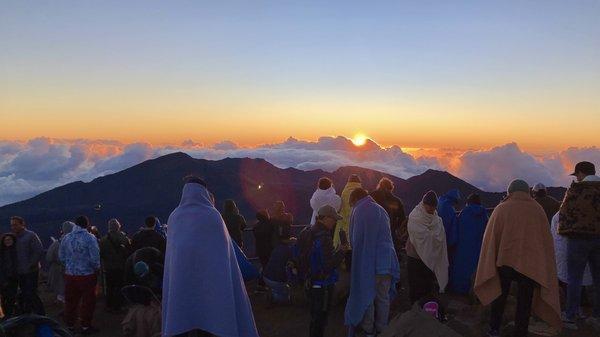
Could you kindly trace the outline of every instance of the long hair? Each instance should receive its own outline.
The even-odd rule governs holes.
[[[226,199],[224,203],[224,207],[223,210],[225,214],[239,214],[239,210],[234,200],[230,199]]]
[[[16,239],[16,235],[11,233],[7,233],[2,235],[0,239],[0,260],[3,266],[7,258],[12,260],[11,267],[12,265],[12,272],[15,276],[17,273],[17,260]],[[4,241],[6,237],[11,237],[13,240],[13,245],[10,247],[5,246]],[[4,273],[8,272],[7,270],[3,270]]]

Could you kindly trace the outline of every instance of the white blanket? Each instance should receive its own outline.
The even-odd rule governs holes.
[[[449,265],[447,251],[446,236],[442,220],[436,213],[432,214],[427,213],[422,202],[409,214],[408,227],[409,239],[423,262],[436,276],[441,292],[446,288],[448,281],[448,267]]]

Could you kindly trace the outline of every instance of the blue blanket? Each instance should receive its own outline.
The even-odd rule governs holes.
[[[450,277],[449,290],[463,294],[468,294],[471,289],[471,281],[473,275],[476,271],[479,259],[482,242],[488,219],[487,213],[485,208],[479,205],[472,204],[465,207],[460,214],[458,218],[457,233],[457,241],[455,254],[455,258],[450,267]]]
[[[162,336],[172,336],[196,329],[200,329],[221,337],[258,337],[251,306],[237,260],[235,250],[220,213],[213,206],[208,191],[200,184],[188,183],[184,187],[180,205],[173,211],[168,221],[169,228],[164,270],[162,313],[163,332]]]
[[[399,264],[392,240],[389,218],[385,209],[380,206],[370,197],[365,197],[356,204],[352,212],[350,220],[350,241],[352,248],[351,286],[345,312],[345,325],[356,326],[361,322],[368,307],[373,303],[376,293],[376,275],[392,275],[392,283],[390,293],[395,294],[395,284],[399,281],[400,271]]]

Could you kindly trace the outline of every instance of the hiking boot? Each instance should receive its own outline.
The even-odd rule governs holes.
[[[100,332],[100,330],[93,327],[82,327],[81,331],[81,335],[90,335],[95,334],[99,332]]]
[[[500,335],[499,330],[490,330],[487,335],[489,337],[500,337]]]
[[[573,330],[578,330],[577,322],[575,320],[567,318],[567,316],[565,312],[563,312],[561,313],[561,317],[563,324],[563,325],[566,329]]]

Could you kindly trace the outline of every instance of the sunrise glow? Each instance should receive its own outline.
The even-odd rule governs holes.
[[[363,134],[356,134],[352,139],[353,144],[357,146],[361,146],[365,145],[368,138]]]

